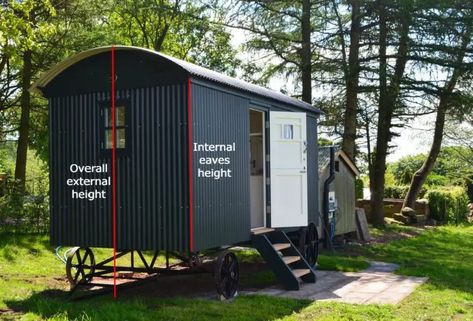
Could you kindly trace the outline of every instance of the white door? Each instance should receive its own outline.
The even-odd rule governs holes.
[[[271,171],[270,175],[271,179],[271,227],[287,227],[308,226],[307,191],[307,150],[306,113],[280,112],[270,112],[270,157]]]

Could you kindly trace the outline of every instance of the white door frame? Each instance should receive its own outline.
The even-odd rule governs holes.
[[[248,117],[250,117],[251,110],[262,114],[262,122],[261,126],[262,132],[263,166],[263,203],[262,201],[263,206],[262,210],[263,220],[263,227],[267,227],[267,218],[266,220],[267,212],[267,195],[266,197],[267,189],[266,166],[267,161],[266,157],[267,153],[266,142],[266,117],[267,111],[262,109],[257,108],[256,106],[249,107]],[[251,134],[251,129],[249,129],[249,138]],[[259,227],[255,227],[251,229],[261,228]],[[251,197],[251,189],[250,191],[250,199]],[[251,212],[250,214],[250,220],[251,218]]]

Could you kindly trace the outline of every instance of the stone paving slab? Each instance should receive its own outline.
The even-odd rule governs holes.
[[[397,275],[393,273],[398,266],[390,263],[376,262],[372,262],[371,266],[367,269],[360,272],[350,272],[316,271],[317,280],[316,284],[302,283],[300,291],[288,291],[279,286],[274,286],[253,292],[245,292],[248,294],[259,294],[284,297],[325,301],[332,301],[361,304],[396,304],[400,302],[415,290],[414,289],[428,280],[424,277],[414,277]]]

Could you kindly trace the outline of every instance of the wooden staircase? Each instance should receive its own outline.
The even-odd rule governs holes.
[[[288,290],[300,290],[300,282],[315,283],[316,281],[315,271],[312,268],[306,261],[284,232],[266,228],[252,230],[252,240],[253,244],[276,275],[281,284]]]

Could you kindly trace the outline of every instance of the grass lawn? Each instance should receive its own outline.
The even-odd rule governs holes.
[[[448,226],[425,231],[409,238],[358,248],[354,256],[346,257],[325,254],[320,257],[320,267],[325,269],[358,270],[367,267],[367,259],[391,262],[400,264],[399,274],[427,276],[431,279],[398,305],[358,305],[298,300],[259,296],[241,296],[229,302],[221,302],[214,300],[181,298],[169,299],[150,298],[113,300],[110,295],[99,296],[88,300],[68,301],[66,297],[63,264],[55,258],[46,236],[30,235],[0,235],[0,320],[207,320],[473,320],[473,226],[452,227]],[[251,261],[259,258],[249,251],[239,254],[241,259]],[[254,277],[264,283],[272,278],[271,273],[265,272]],[[389,227],[385,230],[372,230],[377,237],[385,233],[391,233],[393,228]]]

